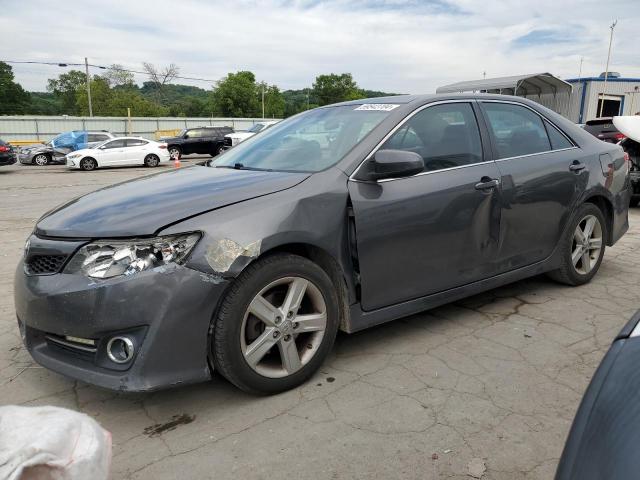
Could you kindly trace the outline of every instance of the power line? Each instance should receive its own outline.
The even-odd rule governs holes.
[[[80,66],[85,66],[85,63],[61,62],[28,61],[0,60],[1,62],[15,64],[28,64],[43,65],[63,67]],[[217,80],[186,76],[175,76],[174,78],[186,80],[199,81],[211,83],[219,81]],[[122,68],[118,68],[118,70],[130,73],[151,76],[148,72],[133,70]],[[89,67],[97,68],[106,70],[112,67],[94,64],[88,64]]]

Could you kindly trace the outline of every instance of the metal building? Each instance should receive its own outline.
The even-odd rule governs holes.
[[[480,92],[521,96],[537,102],[553,110],[574,122],[581,124],[599,117],[602,105],[602,117],[611,117],[617,115],[634,115],[640,111],[640,78],[624,78],[615,72],[609,72],[605,86],[604,73],[597,77],[578,78],[563,80],[548,73],[528,74],[459,82],[439,87],[436,93],[449,93]]]
[[[530,99],[566,116],[570,108],[572,100],[572,85],[549,73],[537,73],[459,82],[437,88],[436,93],[454,93],[475,92],[521,96]]]
[[[625,78],[614,72],[610,72],[605,87],[604,74],[597,77],[576,78],[567,80],[573,87],[571,107],[565,116],[576,123],[583,123],[599,117],[611,117],[617,115],[634,115],[640,111],[640,78]],[[602,115],[600,115],[601,102],[605,102],[602,106]]]

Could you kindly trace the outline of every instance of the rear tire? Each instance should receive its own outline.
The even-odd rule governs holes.
[[[173,160],[180,159],[182,155],[182,152],[180,148],[176,146],[170,146],[168,150],[170,155],[171,160]]]
[[[230,288],[214,320],[211,345],[214,368],[233,384],[247,392],[257,394],[273,394],[294,388],[306,381],[321,365],[331,350],[337,333],[339,321],[338,297],[329,276],[317,265],[306,258],[290,254],[276,254],[258,260],[243,271]]]
[[[86,157],[80,160],[80,169],[86,171],[91,171],[97,169],[98,165],[95,159],[94,159],[90,157]]]
[[[559,246],[562,250],[561,266],[556,270],[548,272],[548,276],[561,283],[574,286],[581,285],[589,282],[595,275],[600,267],[605,250],[605,246],[608,233],[604,215],[598,207],[590,203],[585,203],[579,207],[569,228]]]
[[[145,157],[144,161],[144,165],[147,167],[152,167],[150,168],[156,167],[160,164],[160,160],[158,156],[154,154],[150,154]]]

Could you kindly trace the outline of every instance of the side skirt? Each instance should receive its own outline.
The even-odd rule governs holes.
[[[350,319],[345,324],[345,332],[351,333],[427,310],[502,286],[511,283],[547,272],[554,269],[559,263],[555,255],[538,263],[469,284],[394,305],[371,311],[363,311],[359,302],[350,306]]]

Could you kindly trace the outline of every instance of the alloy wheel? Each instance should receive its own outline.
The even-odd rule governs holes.
[[[327,327],[327,312],[325,300],[318,287],[308,280],[301,277],[286,277],[271,282],[256,295],[250,303],[243,318],[240,335],[242,353],[247,364],[260,375],[271,378],[281,378],[293,374],[307,364],[315,355],[321,343]]]
[[[587,215],[577,225],[574,233],[572,245],[572,263],[576,271],[582,275],[588,275],[597,263],[602,249],[603,235],[602,227],[598,219],[592,215]]]
[[[85,158],[84,160],[83,158],[80,165],[83,170],[89,171],[94,169],[96,165],[95,166],[95,161],[89,158]]]
[[[169,150],[170,156],[170,158],[174,160],[180,157],[180,150],[177,149],[177,148],[173,148]]]
[[[47,156],[48,155],[40,154],[35,156],[34,161],[38,166],[44,166],[48,164],[49,160]]]

